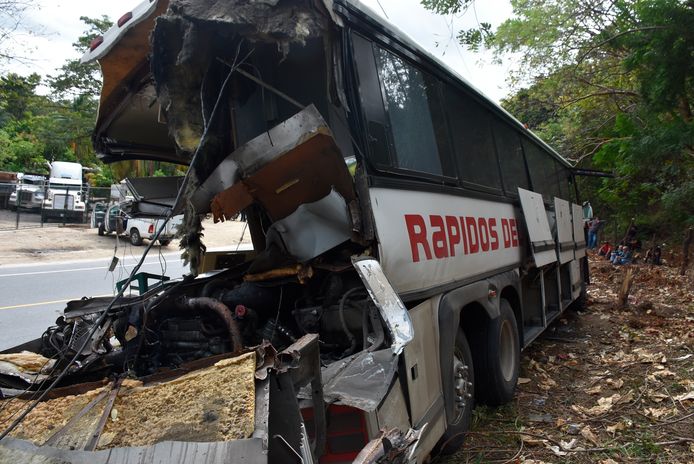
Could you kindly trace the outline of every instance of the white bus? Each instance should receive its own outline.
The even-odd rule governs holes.
[[[119,310],[134,328],[115,330],[125,352],[113,372],[128,364],[139,376],[241,346],[252,350],[267,339],[277,348],[303,353],[306,338],[316,334],[321,364],[304,364],[290,382],[281,383],[281,369],[271,375],[269,407],[255,412],[269,419],[269,435],[257,419],[255,433],[230,445],[237,462],[296,462],[300,453],[304,462],[367,462],[384,449],[382,430],[399,430],[402,438],[389,443],[410,462],[424,462],[433,451],[451,452],[461,443],[475,403],[499,405],[513,398],[519,372],[521,351],[570,305],[580,303],[587,274],[582,214],[571,165],[514,118],[407,37],[355,0],[260,2],[150,0],[124,16],[103,38],[95,40],[83,61],[99,60],[105,78],[93,142],[103,160],[146,159],[191,164],[194,182],[185,186],[184,242],[198,276],[120,304]],[[253,243],[253,251],[234,245],[232,253],[201,255],[196,218],[210,213],[220,220],[244,215]],[[224,324],[212,315],[181,310],[186,300],[207,298],[241,325],[238,335],[205,335]],[[272,400],[296,388],[296,399]],[[266,390],[260,375],[256,383],[259,399]]]

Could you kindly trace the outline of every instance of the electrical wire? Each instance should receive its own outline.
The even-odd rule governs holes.
[[[21,415],[12,422],[0,435],[0,441],[12,432],[37,405],[46,397],[49,392],[59,384],[68,373],[70,368],[78,359],[98,329],[105,320],[115,303],[121,298],[141,267],[153,245],[158,239],[181,202],[185,190],[191,175],[192,169],[203,145],[227,85],[232,75],[238,66],[237,61],[242,43],[240,42],[237,49],[233,64],[221,86],[207,125],[205,126],[198,145],[194,153],[189,167],[182,182],[173,205],[167,212],[164,220],[145,250],[122,287],[94,323],[81,345],[72,358],[46,390],[23,411]],[[246,55],[243,61],[251,54],[253,50]]]

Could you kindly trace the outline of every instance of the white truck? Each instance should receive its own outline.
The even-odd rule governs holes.
[[[82,165],[78,163],[58,161],[55,161],[50,164],[50,176],[46,190],[41,213],[42,217],[42,222],[46,222],[52,218],[75,220],[79,222],[83,222],[85,218],[86,205],[85,202],[85,193],[83,185],[83,172]]]
[[[44,191],[45,177],[36,175],[17,173],[17,183],[16,190],[9,194],[8,205],[12,210],[20,209],[39,210],[44,199]]]
[[[133,216],[127,212],[130,208],[131,202],[124,202],[108,206],[103,222],[98,224],[98,234],[102,236],[106,234],[114,233],[128,237],[131,244],[135,246],[139,246],[143,244],[143,239],[152,240],[161,224],[162,219],[158,219],[146,217],[139,217]],[[158,240],[161,246],[167,246],[172,241],[181,222],[181,215],[172,218],[167,224],[165,229],[160,235]]]

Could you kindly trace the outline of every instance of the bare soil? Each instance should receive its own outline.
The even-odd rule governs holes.
[[[636,275],[626,308],[618,308],[617,295],[626,271],[625,266],[615,267],[608,262],[591,255],[591,284],[588,288],[588,304],[585,312],[566,311],[523,355],[519,385],[513,402],[500,408],[478,407],[475,412],[473,426],[462,449],[453,456],[434,460],[443,463],[597,463],[606,464],[639,462],[668,463],[694,463],[694,280],[691,268],[686,276],[679,276],[677,268],[639,264],[631,265]]]
[[[78,225],[54,226],[50,227],[9,230],[0,230],[0,267],[19,264],[35,264],[43,262],[69,261],[84,259],[109,258],[117,252],[120,256],[125,248],[126,254],[140,256],[145,246],[133,247],[125,236],[117,239],[114,235],[99,236],[97,230]],[[250,244],[250,233],[246,230],[244,234],[245,223],[234,221],[214,224],[212,220],[206,220],[203,224],[205,229],[203,241],[208,248],[237,245],[243,234],[242,243]],[[165,253],[179,251],[179,240],[175,240],[165,247],[155,244],[153,251]]]

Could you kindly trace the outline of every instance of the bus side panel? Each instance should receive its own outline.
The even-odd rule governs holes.
[[[393,287],[400,294],[427,290],[478,276],[519,266],[521,262],[521,251],[520,224],[511,204],[435,193],[379,188],[369,189],[380,249],[380,262]]]

